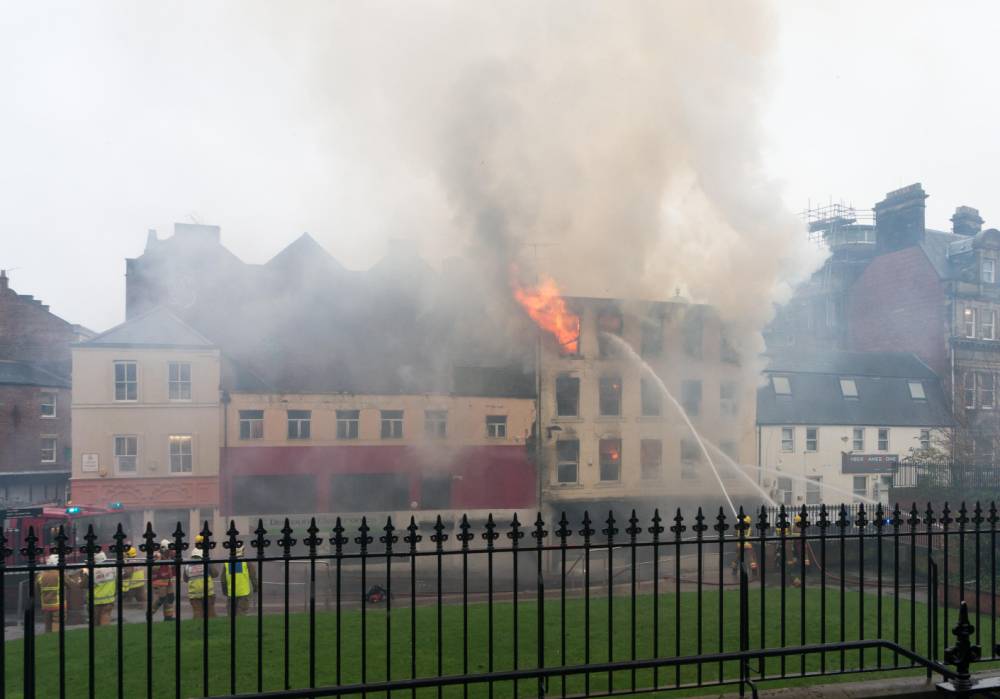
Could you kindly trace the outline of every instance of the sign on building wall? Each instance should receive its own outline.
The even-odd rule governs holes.
[[[85,454],[87,453],[81,455],[82,462],[81,463],[81,471],[86,472],[97,472],[99,469],[99,455],[95,453]]]
[[[895,473],[898,467],[899,459],[898,455],[882,454],[856,454],[842,453],[842,472],[846,474],[888,474]]]

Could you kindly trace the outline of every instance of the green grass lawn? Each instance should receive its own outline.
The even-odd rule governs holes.
[[[561,647],[559,600],[545,600],[545,665],[582,664],[585,660],[584,602],[581,598],[566,601],[565,659]],[[606,662],[610,644],[615,661],[632,658],[630,598],[613,598],[613,642],[609,644],[607,599],[591,601],[590,661]],[[675,631],[675,594],[662,594],[659,599],[659,656],[690,655],[699,652],[697,594],[681,593],[680,634]],[[184,619],[181,636],[182,696],[202,696],[202,622]],[[158,622],[153,629],[154,695],[174,697],[175,625]],[[209,693],[220,694],[229,692],[229,621],[224,617],[209,621]],[[125,697],[145,697],[145,625],[132,624],[124,626]],[[264,690],[282,689],[284,685],[284,631],[282,615],[267,615],[264,620]],[[463,610],[459,604],[442,607],[441,661],[444,675],[463,672]],[[336,615],[320,612],[316,618],[316,685],[334,684],[337,676]],[[366,616],[367,635],[366,674],[368,682],[386,679],[387,617],[384,608],[370,609]],[[437,607],[417,606],[417,676],[432,676],[438,673]],[[237,625],[237,692],[256,691],[256,616],[240,618]],[[341,679],[344,684],[361,681],[361,611],[353,610],[341,614],[342,634]],[[97,628],[95,662],[98,697],[116,697],[116,626]],[[306,614],[290,615],[290,687],[309,686],[309,620]],[[468,605],[468,671],[474,673],[488,671],[488,605],[477,603]],[[396,607],[391,613],[391,674],[394,679],[411,676],[410,609]],[[66,632],[68,696],[85,696],[88,666],[86,629]],[[38,697],[58,696],[58,635],[46,633],[36,639]],[[513,607],[510,602],[494,603],[494,670],[514,667]],[[532,600],[518,604],[518,667],[537,667],[537,606]],[[720,650],[719,592],[705,591],[702,596],[700,648],[705,652]],[[652,595],[637,597],[635,637],[636,657],[653,656]],[[738,592],[722,592],[723,606],[721,644],[727,651],[739,648]],[[689,683],[717,681],[721,667],[717,663],[659,671],[659,681]],[[6,644],[6,688],[8,697],[21,696],[23,642],[11,641]],[[765,592],[765,646],[781,646],[780,599],[778,589]],[[820,591],[810,589],[805,598],[805,643],[821,642]],[[787,646],[800,643],[801,602],[797,588],[787,591],[785,622]],[[827,590],[826,641],[840,640],[839,592]],[[846,593],[844,638],[859,639],[859,594]],[[760,647],[760,589],[750,591],[751,647]],[[876,638],[877,596],[865,594],[865,638]],[[915,628],[918,650],[926,652],[927,611],[925,605],[917,603]],[[893,636],[893,599],[882,597],[882,639]],[[910,603],[900,599],[900,638],[906,646],[910,635]],[[803,671],[800,657],[786,659],[785,671],[793,676]],[[621,672],[612,679],[620,690],[631,686],[631,672]],[[591,688],[607,689],[608,674],[591,674]],[[566,690],[571,693],[584,690],[584,677],[568,678]],[[494,693],[497,698],[513,696],[511,683],[496,683]],[[819,671],[821,658],[817,654],[805,659],[805,672]],[[636,686],[650,686],[653,671],[637,671]],[[825,660],[827,669],[840,668],[841,653],[830,653]],[[859,653],[851,652],[843,658],[845,668],[859,667]],[[536,696],[534,681],[521,684],[520,696]],[[781,660],[772,659],[767,662],[767,673],[781,673]],[[735,662],[721,668],[726,679],[738,676]],[[989,643],[989,617],[982,617],[984,645]],[[560,679],[550,681],[550,695],[563,691]],[[470,686],[472,696],[486,696],[486,686]],[[446,697],[462,696],[462,687],[444,689]],[[875,666],[876,651],[866,652],[865,666]],[[892,667],[892,655],[882,652],[883,666]],[[436,697],[436,690],[422,690],[419,696]],[[942,627],[938,638],[952,642]]]

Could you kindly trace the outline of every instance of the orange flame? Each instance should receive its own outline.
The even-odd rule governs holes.
[[[560,294],[558,287],[553,279],[545,277],[537,287],[523,287],[514,282],[514,295],[516,299],[536,324],[541,328],[552,334],[558,342],[561,352],[565,354],[577,354],[580,332],[580,317],[568,310],[565,301]]]

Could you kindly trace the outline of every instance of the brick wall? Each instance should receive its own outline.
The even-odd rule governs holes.
[[[70,448],[70,390],[65,388],[48,388],[36,386],[0,385],[0,471],[7,472],[50,470],[69,471],[71,463],[66,451]],[[56,463],[41,463],[41,435],[55,435],[57,439]],[[41,400],[43,391],[57,392],[56,418],[41,418]]]
[[[4,276],[0,281],[0,359],[58,363],[65,366],[67,375],[70,363],[70,345],[75,339],[72,325],[49,311],[47,306],[32,297],[18,294],[7,286],[7,280]]]
[[[942,377],[946,377],[948,369],[947,339],[949,335],[945,293],[942,283],[921,248],[915,246],[877,257],[872,261],[851,289],[848,300],[849,347],[858,351],[912,351]]]

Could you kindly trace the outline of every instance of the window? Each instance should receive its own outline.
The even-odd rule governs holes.
[[[925,400],[926,396],[922,382],[916,381],[909,381],[908,386],[911,399],[918,400]]]
[[[720,474],[722,478],[727,479],[737,476],[738,462],[738,456],[736,443],[728,440],[719,442],[719,449],[728,458],[724,460],[727,467],[720,469]]]
[[[976,338],[976,309],[968,307],[966,307],[963,312],[964,326],[964,333],[966,338]]]
[[[684,351],[688,356],[701,359],[703,352],[703,316],[701,310],[696,308],[689,308],[684,317],[682,325],[682,336]]]
[[[311,410],[287,410],[287,420],[288,426],[287,431],[288,439],[309,439],[311,431]]]
[[[994,375],[989,372],[977,372],[977,380],[979,392],[979,405],[981,409],[989,410],[994,408],[995,386]]]
[[[724,381],[720,383],[719,393],[720,397],[720,415],[731,417],[738,415],[737,390],[737,383],[732,381]]]
[[[784,452],[789,453],[794,451],[794,427],[781,427],[781,451]]]
[[[867,476],[853,476],[853,494],[857,497],[862,498],[866,498],[868,493],[868,481]]]
[[[652,314],[643,320],[641,328],[641,342],[640,349],[642,357],[657,357],[661,355],[663,350],[664,324],[664,317],[659,314]]]
[[[618,438],[609,438],[607,439],[601,439],[599,443],[600,461],[600,481],[616,481],[620,480],[621,458],[621,440]]]
[[[995,282],[995,261],[991,259],[985,259],[982,261],[981,272],[981,282],[991,284]]]
[[[822,477],[811,477],[807,479],[806,486],[806,505],[817,505],[822,503]]]
[[[772,376],[772,384],[775,395],[791,395],[790,381],[788,377],[784,376]]]
[[[57,415],[57,394],[54,392],[43,391],[40,395],[40,418],[55,418]]]
[[[486,432],[488,438],[506,438],[507,434],[507,415],[488,415],[486,418]]]
[[[355,410],[344,409],[342,410],[336,410],[336,438],[339,440],[354,440],[359,438],[359,426],[360,410]]]
[[[446,438],[447,430],[447,411],[443,410],[425,410],[425,437],[433,439],[442,439]]]
[[[358,473],[354,474],[335,474],[330,477],[329,486],[330,497],[327,512],[358,512],[360,508],[368,512],[390,512],[408,509],[411,502],[410,493],[410,475],[406,473]],[[431,494],[432,501],[439,498],[441,494]],[[421,500],[419,506],[424,506]]]
[[[661,477],[662,473],[662,442],[658,439],[642,439],[640,445],[641,467],[641,477],[644,479],[657,479]]]
[[[878,451],[889,451],[889,428],[878,428]]]
[[[617,416],[621,414],[622,383],[620,377],[601,377],[599,384],[599,413],[603,416]]]
[[[975,374],[972,372],[966,372],[963,377],[964,389],[964,401],[966,409],[975,409],[975,397],[976,393],[975,382]]]
[[[778,499],[780,503],[787,505],[791,505],[793,500],[793,488],[792,479],[785,477],[778,477],[777,480]]]
[[[135,473],[137,468],[137,436],[115,436],[114,451],[116,470],[121,473]]]
[[[566,375],[561,375],[556,378],[556,392],[557,416],[578,416],[580,381],[578,377]]]
[[[609,339],[608,335],[620,337],[622,335],[623,319],[621,312],[614,308],[607,308],[600,311],[597,318],[599,352],[600,358],[611,358],[619,355],[617,341]]]
[[[681,476],[685,479],[697,479],[699,476],[699,466],[702,455],[699,446],[692,440],[682,439],[680,444],[681,454]]]
[[[929,450],[931,447],[931,433],[930,429],[921,429],[919,435],[920,449],[925,450]]]
[[[844,398],[858,398],[858,389],[855,380],[850,378],[840,378],[840,385],[842,393]]]
[[[240,440],[263,439],[263,410],[239,410],[239,436]]]
[[[401,439],[403,436],[403,417],[404,411],[400,410],[381,410],[381,439]]]
[[[421,509],[439,511],[451,508],[451,496],[453,477],[450,473],[437,474],[433,473],[424,475],[421,479],[419,505]]]
[[[806,427],[806,452],[814,452],[818,451],[818,428],[814,427]]]
[[[137,365],[135,361],[114,361],[115,401],[133,401],[137,400]]]
[[[726,336],[724,333],[720,338],[720,359],[722,362],[739,365],[740,361],[739,353]]]
[[[995,340],[995,330],[996,312],[992,310],[983,310],[980,315],[981,319],[980,332],[981,339],[988,340]]]
[[[192,470],[192,461],[193,457],[192,444],[192,437],[189,435],[171,435],[169,438],[169,448],[170,470],[173,473],[190,473]]]
[[[681,399],[682,407],[689,417],[699,415],[702,395],[702,385],[700,380],[687,380],[682,382],[681,391]]]
[[[852,447],[853,451],[864,451],[865,447],[865,432],[864,428],[853,428],[853,434]]]
[[[662,409],[662,395],[658,385],[653,380],[647,379],[642,379],[640,384],[642,416],[657,416],[661,415]]]
[[[57,437],[42,436],[41,439],[41,463],[55,463],[57,459]]]
[[[557,456],[557,479],[559,483],[576,483],[578,479],[579,447],[579,440],[558,440],[556,444]]]
[[[170,362],[168,368],[168,378],[169,400],[191,400],[191,364],[186,362]]]
[[[993,465],[995,454],[994,439],[989,435],[978,434],[973,437],[973,459],[975,464],[982,466]]]

